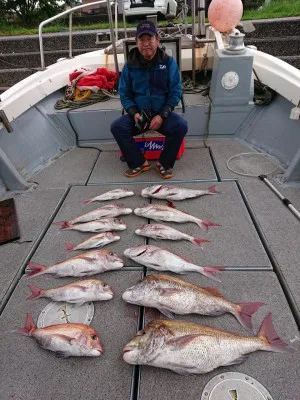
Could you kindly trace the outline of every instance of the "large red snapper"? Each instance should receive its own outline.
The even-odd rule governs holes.
[[[80,305],[86,302],[96,301],[109,300],[113,298],[113,292],[110,286],[101,280],[91,279],[87,279],[74,282],[66,285],[51,289],[42,289],[33,285],[28,285],[32,293],[30,297],[26,300],[31,300],[36,299],[42,297],[50,298],[51,300],[60,302],[61,301],[70,303],[74,303]]]
[[[26,276],[30,277],[45,274],[53,274],[59,277],[73,276],[78,277],[89,276],[104,272],[109,270],[113,270],[122,268],[124,264],[123,260],[118,257],[118,255],[108,250],[92,250],[71,258],[63,262],[48,266],[28,262],[28,266],[32,271]]]
[[[36,340],[42,348],[55,352],[57,357],[66,358],[72,356],[88,356],[93,357],[100,356],[103,351],[102,344],[98,335],[94,329],[87,325],[79,323],[70,323],[66,324],[52,325],[42,328],[36,328],[31,315],[27,313],[26,323],[24,328],[20,328],[18,332],[26,336],[31,336],[36,339]]]
[[[246,360],[249,353],[261,350],[265,351],[280,352],[289,351],[288,345],[279,338],[273,326],[270,312],[264,320],[256,337],[243,336],[229,332],[185,321],[154,320],[149,323],[144,330],[137,333],[136,337],[125,346],[123,352],[123,360],[130,364],[149,365],[156,367],[166,368],[183,375],[200,374],[209,372],[221,366],[226,366],[240,363]]]
[[[127,289],[122,296],[124,300],[132,304],[143,306],[156,308],[163,314],[172,319],[174,318],[173,313],[183,315],[192,314],[192,313],[204,315],[220,315],[226,313],[230,313],[235,316],[244,328],[252,332],[252,316],[264,303],[259,302],[243,303],[233,303],[229,301],[215,288],[202,288],[194,284],[186,282],[178,278],[167,275],[153,275],[146,276],[142,281]]]

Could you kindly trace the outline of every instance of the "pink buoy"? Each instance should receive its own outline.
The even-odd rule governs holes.
[[[242,17],[243,13],[243,5],[241,0],[212,0],[208,9],[208,19],[212,27],[221,32],[226,33],[230,33],[237,25],[240,21]]]

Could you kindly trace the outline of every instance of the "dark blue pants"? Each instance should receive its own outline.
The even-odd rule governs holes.
[[[141,166],[145,161],[144,156],[132,137],[137,134],[133,117],[127,114],[122,116],[112,123],[111,127],[111,131],[125,158],[129,168],[133,169]],[[162,166],[166,169],[173,168],[179,150],[183,139],[186,134],[188,129],[187,122],[177,114],[171,111],[167,119],[165,119],[159,131],[162,134],[166,136],[163,152],[162,150],[159,161]]]

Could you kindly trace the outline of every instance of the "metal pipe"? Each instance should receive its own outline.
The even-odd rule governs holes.
[[[300,220],[300,214],[298,210],[294,207],[290,201],[281,194],[271,182],[267,179],[266,175],[260,175],[259,178],[260,179],[265,182],[276,195],[282,200],[283,204],[289,208],[296,217]]]
[[[198,15],[199,28],[198,33],[199,34],[202,36],[204,36],[206,35],[205,24],[205,0],[200,0],[200,11]]]
[[[192,0],[192,4],[191,2],[192,8],[192,77],[193,85],[195,85],[195,71],[196,67],[195,58],[195,0]]]
[[[114,3],[115,11],[115,39],[117,42],[118,38],[118,4],[117,0],[115,0],[115,5]]]
[[[124,29],[125,39],[127,39],[127,32],[126,19],[124,9],[123,7],[123,23]]]
[[[90,6],[94,6],[95,4],[99,4],[104,3],[108,0],[99,0],[101,1],[97,1],[89,3],[74,7],[61,13],[42,22],[39,26],[39,43],[41,59],[41,69],[45,71],[45,65],[44,54],[43,45],[42,30],[44,26],[54,21],[59,18],[69,14],[82,8]]]
[[[114,33],[113,25],[112,12],[110,2],[110,0],[107,0],[108,15],[109,19],[110,31],[112,46],[113,50],[115,67],[115,71],[119,77],[119,71],[117,55],[115,40]]]
[[[72,11],[69,15],[69,58],[73,58],[72,51],[72,22],[73,14]]]

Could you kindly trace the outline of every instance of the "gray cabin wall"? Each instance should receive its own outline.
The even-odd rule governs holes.
[[[41,169],[50,162],[50,161],[75,145],[74,134],[62,129],[49,118],[40,102],[38,105],[28,110],[18,118],[12,122],[13,132],[9,133],[4,129],[0,129],[0,179],[7,188],[11,190],[19,190],[26,189],[26,181],[33,173]]]
[[[4,129],[0,130],[0,181],[2,186],[10,190],[19,190],[26,189],[27,184],[26,180],[35,172],[42,169],[61,154],[76,145],[76,139],[68,120],[65,110],[57,111],[54,107],[56,100],[62,97],[62,93],[59,91],[52,94],[22,115],[12,123],[14,129],[13,133],[9,133]],[[274,100],[269,106],[250,106],[247,111],[236,108],[233,113],[227,113],[220,106],[217,111],[213,106],[210,121],[209,137],[238,137],[254,147],[274,156],[287,168],[283,178],[286,181],[300,181],[300,121],[289,119],[292,104],[279,95]],[[95,105],[89,109],[74,110],[70,114],[70,118],[78,134],[79,144],[85,145],[113,139],[110,133],[110,123],[122,114],[117,104],[112,107],[104,102],[100,105]],[[199,104],[197,96],[187,102],[186,112],[184,116],[189,122],[189,137],[206,138],[206,127],[209,116],[208,102]],[[225,114],[231,121],[230,125],[224,118]],[[181,106],[175,111],[182,113]]]
[[[277,158],[286,168],[290,166],[294,169],[289,173],[293,180],[300,180],[300,163],[295,161],[300,158],[299,150],[300,148],[300,120],[290,120],[290,114],[291,110],[294,106],[293,104],[278,94],[270,105],[261,107],[257,106],[255,114],[252,119],[247,121],[243,126],[243,129],[236,135],[249,144]]]

